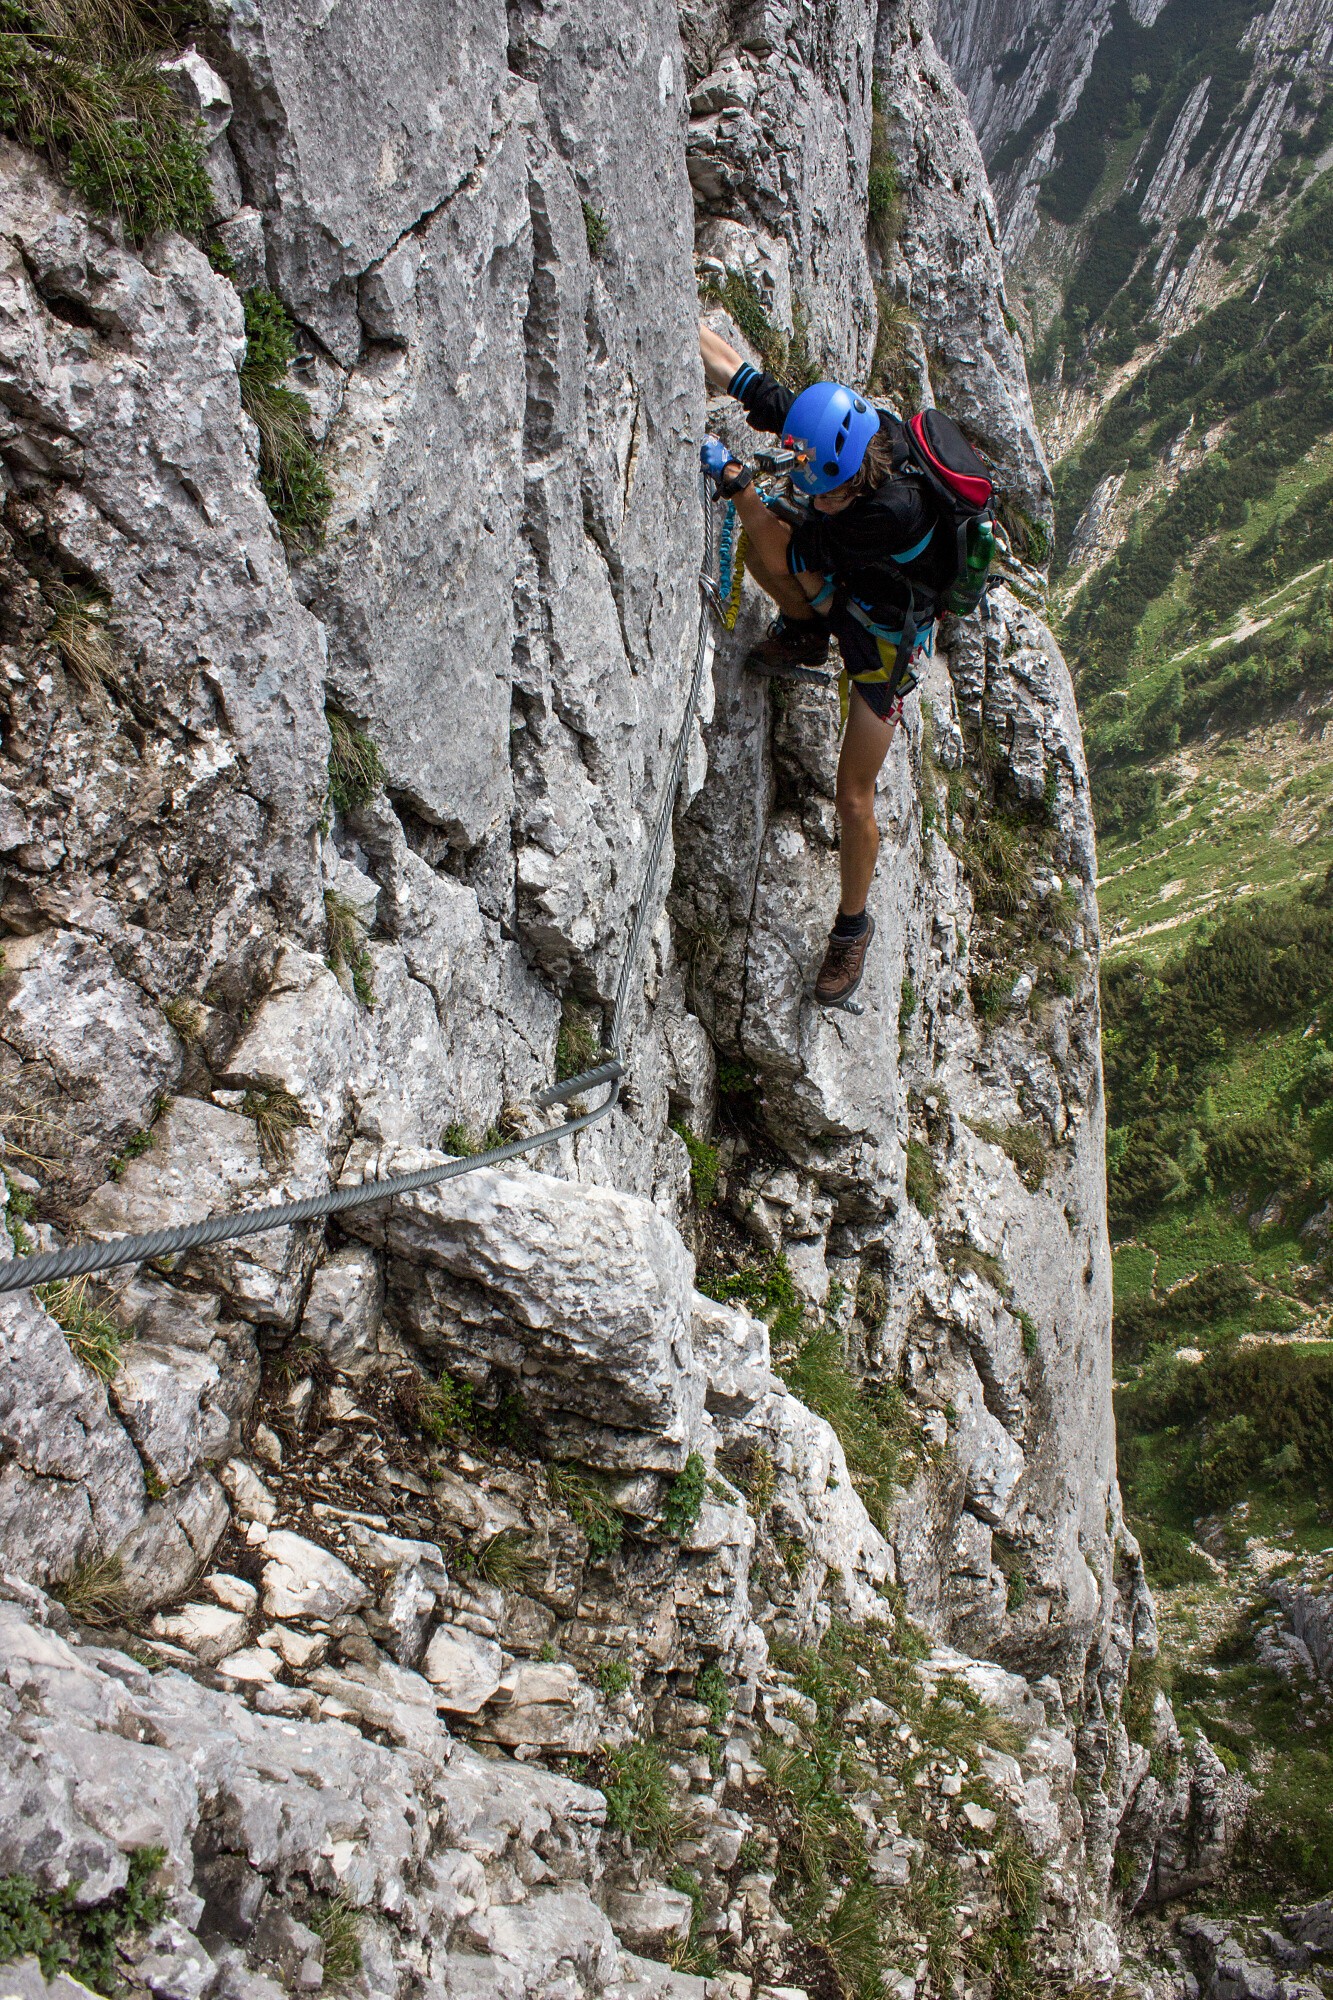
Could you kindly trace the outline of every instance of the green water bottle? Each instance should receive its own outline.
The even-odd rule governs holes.
[[[949,595],[948,609],[956,615],[963,616],[975,610],[985,592],[989,572],[996,556],[1007,552],[1007,544],[1001,530],[989,515],[982,515],[968,522],[964,566]]]

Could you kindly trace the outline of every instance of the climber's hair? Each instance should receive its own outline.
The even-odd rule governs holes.
[[[845,486],[853,500],[869,496],[878,490],[892,470],[892,447],[888,434],[882,429],[871,438],[861,465]]]

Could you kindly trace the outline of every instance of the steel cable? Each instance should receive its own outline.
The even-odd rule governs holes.
[[[0,1264],[0,1294],[150,1260],[300,1224],[424,1188],[547,1147],[603,1120],[616,1105],[624,1072],[620,1044],[634,970],[646,934],[651,901],[693,729],[703,682],[715,649],[711,618],[717,611],[717,593],[711,577],[717,549],[710,483],[701,475],[700,490],[705,520],[697,644],[689,695],[659,807],[617,987],[607,1048],[596,1066],[541,1093],[535,1101],[544,1108],[609,1083],[608,1097],[593,1109],[537,1132],[469,1156],[378,1180],[335,1189],[301,1200],[206,1217],[202,1221],[19,1257]]]

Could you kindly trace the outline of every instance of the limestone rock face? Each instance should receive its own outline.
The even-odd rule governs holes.
[[[40,1584],[58,1582],[102,1549],[116,1547],[138,1522],[146,1506],[142,1465],[128,1436],[108,1410],[104,1388],[93,1373],[76,1359],[62,1330],[27,1293],[8,1294],[0,1305],[0,1431],[4,1444],[4,1464],[0,1471],[0,1541],[7,1562],[22,1561],[23,1573]]]
[[[365,1992],[569,2000],[733,2000],[742,1987],[800,1993],[771,1790],[834,1698],[867,1881],[892,1900],[1002,1826],[1042,1861],[1041,1974],[1062,1990],[1114,1976],[1111,1877],[1145,1903],[1216,1864],[1238,1805],[1202,1751],[1164,1789],[1118,1716],[1129,1654],[1155,1647],[1152,1607],[1114,1482],[1092,826],[1078,718],[1033,564],[1050,505],[979,152],[918,0],[599,10],[584,0],[475,0],[462,8],[229,0],[165,72],[203,124],[220,244],[292,317],[299,391],[333,496],[323,541],[284,542],[263,498],[238,292],[177,236],[133,248],[28,153],[0,146],[0,706],[0,1125],[15,1244],[139,1231],[461,1157],[548,1120],[535,1095],[602,1046],[661,808],[666,841],[624,993],[621,1099],[608,1121],[525,1160],[90,1287],[0,1303],[0,1868],[93,1902],[122,1888],[134,1849],[162,1845],[169,1915],[130,1947],[136,1984],[169,2000],[270,2000],[332,1980],[329,1908],[355,1913]],[[695,341],[702,278],[708,311],[795,379],[828,370],[955,413],[991,457],[1017,548],[982,617],[943,628],[881,778],[874,938],[859,1016],[818,1011],[809,992],[837,895],[837,693],[772,689],[742,669],[765,610],[752,586],[713,661],[673,817],[663,795],[699,630],[697,445],[706,423],[743,437],[735,407],[705,403]],[[928,1999],[905,1945],[884,1989]],[[544,1766],[579,1756],[605,1793]],[[891,154],[901,193],[892,228],[882,198]]]
[[[491,1168],[394,1201],[383,1223],[370,1211],[352,1212],[353,1226],[385,1244],[392,1304],[426,1352],[446,1346],[481,1367],[496,1365],[520,1387],[526,1406],[556,1444],[601,1466],[676,1469],[682,1464],[703,1422],[704,1384],[691,1342],[692,1265],[678,1235],[643,1200],[604,1189],[577,1189],[548,1176]]]
[[[163,1018],[133,983],[120,975],[110,954],[95,939],[57,928],[17,938],[6,946],[3,1042],[4,1091],[11,1104],[28,1104],[30,1119],[71,1132],[77,1117],[77,1141],[67,1152],[81,1181],[101,1174],[106,1158],[150,1123],[157,1094],[175,1082],[180,1060],[179,1042]]]
[[[241,410],[236,369],[244,346],[239,299],[192,245],[164,236],[147,262],[119,244],[63,194],[34,158],[6,144],[0,181],[6,261],[3,295],[4,445],[15,547],[51,551],[70,577],[114,606],[106,668],[90,694],[71,675],[22,685],[8,741],[7,784],[25,826],[5,903],[24,931],[70,921],[115,951],[121,972],[161,999],[227,965],[242,982],[279,927],[300,933],[315,921],[316,878],[308,832],[319,811],[327,738],[321,715],[323,645],[318,626],[298,602],[256,476],[252,428]],[[135,743],[133,702],[155,718],[154,731]],[[110,687],[121,691],[102,724]]]

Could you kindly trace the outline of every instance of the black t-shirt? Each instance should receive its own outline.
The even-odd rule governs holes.
[[[934,590],[951,583],[956,566],[956,550],[937,546],[944,538],[935,533],[939,516],[923,483],[909,473],[894,472],[872,493],[832,516],[813,511],[793,529],[788,560],[792,574],[819,573],[833,578],[877,622],[897,631],[908,602],[909,582],[917,585],[916,608],[918,623],[924,627],[934,610]],[[745,409],[751,429],[782,435],[796,394],[767,374],[754,371],[738,377],[733,391]],[[890,411],[878,409],[881,428],[891,436],[902,429],[901,421]],[[902,564],[905,575],[885,559],[904,555],[929,536],[925,550]]]

